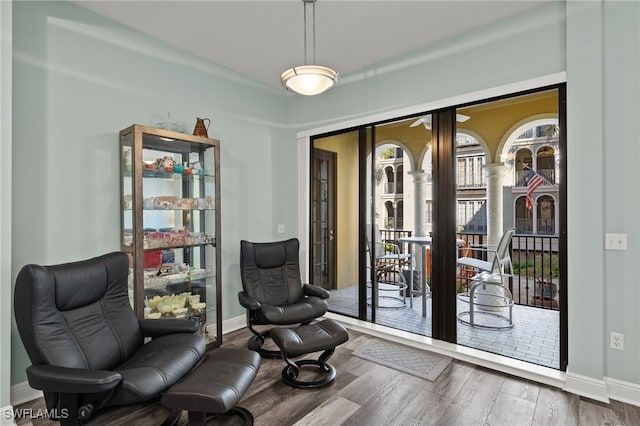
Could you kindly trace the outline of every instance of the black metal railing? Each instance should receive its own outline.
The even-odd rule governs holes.
[[[388,229],[381,229],[381,238],[383,242],[389,242],[394,244],[398,246],[401,253],[408,253],[408,249],[406,244],[400,243],[398,240],[403,237],[412,237],[412,230]]]

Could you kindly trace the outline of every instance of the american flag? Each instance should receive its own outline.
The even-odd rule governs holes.
[[[533,208],[533,204],[531,196],[535,190],[545,182],[544,178],[537,173],[530,167],[527,182],[527,187],[528,187],[526,195],[526,206],[530,211]]]

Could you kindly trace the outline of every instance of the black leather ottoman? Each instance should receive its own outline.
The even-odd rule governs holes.
[[[204,361],[195,368],[185,379],[171,387],[161,398],[161,405],[178,413],[173,424],[177,423],[180,411],[185,410],[189,411],[189,424],[193,426],[206,425],[207,421],[216,415],[225,414],[238,414],[244,418],[245,424],[253,425],[253,417],[250,412],[236,405],[256,377],[261,361],[259,354],[253,351],[244,349],[215,349],[204,356]]]
[[[291,386],[299,388],[317,388],[328,384],[334,381],[336,374],[336,370],[328,361],[337,346],[348,341],[348,333],[342,325],[330,318],[319,322],[294,328],[274,328],[269,331],[273,341],[278,346],[287,365],[282,372],[283,381]],[[316,381],[297,381],[301,367],[306,365],[317,366],[325,373],[323,377]],[[317,360],[307,359],[296,361],[291,360],[291,358],[319,351],[324,351]]]

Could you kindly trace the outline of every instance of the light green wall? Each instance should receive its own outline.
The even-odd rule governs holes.
[[[567,6],[567,43],[570,53],[567,57],[567,125],[568,129],[567,156],[569,173],[567,177],[568,217],[568,253],[569,279],[568,298],[570,305],[569,316],[571,325],[569,334],[570,370],[592,377],[602,377],[606,374],[604,362],[605,350],[604,333],[606,329],[604,311],[606,288],[603,273],[603,253],[602,245],[604,229],[603,216],[606,209],[603,205],[603,187],[606,176],[602,160],[604,149],[602,141],[603,122],[602,45],[603,35],[601,5],[597,2],[570,2]]]
[[[197,115],[212,118],[212,136],[222,139],[224,318],[242,315],[234,295],[239,288],[237,243],[242,237],[258,240],[296,235],[297,143],[294,130],[308,129],[564,71],[567,75],[568,135],[569,371],[600,381],[605,377],[640,385],[640,332],[638,276],[635,267],[640,257],[638,213],[640,193],[637,176],[639,117],[640,6],[635,2],[572,2],[549,5],[521,16],[433,46],[342,79],[338,87],[316,98],[289,96],[247,80],[66,3],[15,3],[13,25],[14,45],[13,94],[12,279],[25,262],[53,263],[118,249],[117,131],[133,122],[152,124],[152,115],[168,113],[190,125]],[[12,384],[23,382],[27,359],[15,334],[12,340]],[[628,252],[604,252],[602,241],[604,232],[628,233]],[[622,353],[608,349],[608,330],[625,333],[625,349]],[[285,223],[287,235],[274,234],[277,223]]]
[[[296,207],[297,183],[288,177],[287,170],[296,170],[296,133],[285,126],[287,94],[282,91],[264,86],[91,13],[68,2],[14,2],[13,13],[13,162],[15,166],[12,191],[13,231],[11,278],[2,282],[3,290],[10,289],[20,268],[27,263],[49,264],[79,259],[119,249],[118,131],[133,123],[150,124],[157,122],[156,116],[171,112],[172,118],[185,122],[188,132],[194,127],[196,117],[209,117],[212,122],[208,135],[221,139],[223,319],[241,317],[244,313],[237,301],[237,293],[241,286],[238,270],[240,239],[272,240],[276,237],[276,223],[284,223],[291,237],[297,228]],[[12,340],[12,384],[27,380],[24,371],[28,361],[14,326]]]
[[[602,200],[605,232],[628,233],[629,250],[625,252],[604,252],[604,346],[608,348],[608,332],[613,331],[625,333],[625,348],[623,352],[607,349],[605,355],[606,376],[640,384],[640,280],[638,270],[640,255],[640,181],[639,175],[640,152],[640,2],[607,2],[604,7],[602,72],[603,80],[602,127],[603,137],[598,139],[600,146],[596,151],[603,154],[601,158],[593,158],[602,168],[604,193]],[[595,248],[602,248],[602,242],[595,238]],[[586,187],[582,194],[589,200],[590,192]]]
[[[11,155],[12,147],[11,143],[12,115],[11,109],[12,89],[11,63],[12,59],[12,2],[0,1],[0,339],[2,343],[0,351],[0,384],[10,384],[11,374],[11,352],[5,342],[11,341],[11,321],[12,313],[11,295],[12,291],[11,280],[11,175],[12,168],[11,161]],[[0,385],[0,416],[4,417],[1,409],[10,405],[10,390],[8,386]],[[0,419],[0,424],[4,423]]]

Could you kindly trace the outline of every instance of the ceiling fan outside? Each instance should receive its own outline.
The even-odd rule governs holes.
[[[431,130],[432,126],[432,116],[433,115],[430,114],[423,116],[410,125],[410,127],[415,127],[421,125],[419,124],[423,124],[425,128]],[[467,121],[470,117],[462,114],[456,114],[456,121],[459,122],[463,122]]]

